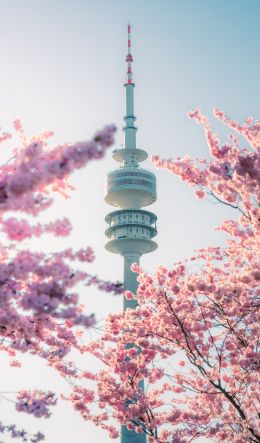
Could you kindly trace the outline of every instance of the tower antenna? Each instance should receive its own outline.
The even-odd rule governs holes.
[[[131,25],[132,24],[128,23],[128,52],[126,57],[126,61],[128,65],[127,70],[127,82],[128,84],[132,84],[133,83],[132,76],[132,67],[133,57],[131,53]]]

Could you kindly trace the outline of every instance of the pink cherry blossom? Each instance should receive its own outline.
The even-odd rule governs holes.
[[[94,285],[99,289],[108,293],[119,294],[123,291],[121,283],[106,281],[89,273],[87,267],[95,258],[92,248],[83,244],[79,250],[66,249],[59,252],[34,252],[29,250],[24,241],[47,234],[58,236],[68,236],[72,229],[70,221],[66,218],[44,222],[32,222],[32,218],[37,216],[53,204],[53,193],[57,192],[67,199],[73,188],[69,182],[70,175],[76,169],[83,167],[91,161],[101,159],[114,141],[115,127],[111,125],[96,133],[90,141],[85,141],[51,147],[48,143],[53,133],[47,130],[30,139],[26,137],[20,120],[16,119],[13,124],[19,139],[19,146],[13,149],[13,157],[0,167],[0,221],[3,235],[0,247],[0,349],[10,357],[10,366],[17,368],[21,365],[17,357],[19,353],[29,353],[42,358],[62,376],[80,378],[81,374],[77,367],[66,358],[72,349],[82,352],[81,336],[84,329],[94,327],[96,323],[95,315],[88,312],[89,308],[79,304],[78,284],[82,282],[87,293],[87,286]],[[57,403],[53,392],[21,390],[16,398],[16,409],[39,417],[50,417],[50,407]],[[35,443],[44,439],[42,432],[31,436],[27,431],[17,429],[14,425],[0,425],[0,432],[9,433],[11,437]],[[2,143],[11,138],[11,134],[0,132],[0,142]],[[78,270],[77,266],[79,262],[84,264],[84,270]],[[109,432],[113,434],[114,430],[108,427]]]
[[[38,432],[34,435],[27,434],[29,433],[23,429],[19,430],[14,424],[10,425],[3,425],[1,421],[0,424],[0,433],[9,433],[10,437],[13,438],[18,438],[22,441],[24,442],[29,441],[32,443],[37,443],[43,440],[44,440],[44,435],[40,432]]]
[[[91,404],[85,406],[84,396],[90,386],[77,390],[77,399],[70,397],[75,406],[75,401],[82,405],[81,413],[84,419],[92,421],[110,432],[108,427],[116,422],[138,433],[147,433],[148,441],[160,443],[199,441],[203,438],[218,442],[244,443],[260,441],[258,412],[259,408],[259,282],[260,278],[259,241],[259,155],[258,151],[260,126],[250,118],[242,125],[232,121],[222,111],[215,111],[216,117],[244,137],[249,144],[248,148],[240,148],[234,135],[223,145],[211,128],[209,121],[198,109],[190,114],[204,129],[211,156],[210,160],[192,159],[188,157],[166,160],[154,155],[153,160],[156,167],[167,169],[191,187],[199,198],[207,197],[234,208],[234,219],[222,221],[217,229],[225,232],[228,237],[225,247],[214,246],[199,250],[183,263],[176,263],[169,269],[161,265],[152,273],[147,273],[138,265],[132,265],[132,271],[136,272],[139,285],[136,295],[126,290],[125,297],[137,301],[136,308],[108,316],[106,320],[106,328],[101,339],[84,347],[84,352],[89,352],[102,362],[102,368],[90,382],[94,400],[108,413],[98,420],[96,411],[92,412]],[[142,388],[145,378],[148,384]]]
[[[43,417],[47,418],[50,417],[51,413],[49,410],[49,406],[53,406],[57,403],[57,399],[55,397],[54,393],[50,392],[34,391],[24,391],[19,392],[17,396],[16,407],[18,411],[26,412],[26,413],[34,415],[36,417]]]

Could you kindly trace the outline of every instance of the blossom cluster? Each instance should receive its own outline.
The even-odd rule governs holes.
[[[57,402],[54,392],[32,391],[28,391],[24,390],[19,392],[17,396],[16,407],[17,411],[27,412],[25,413],[31,414],[38,418],[40,417],[49,418],[51,414],[49,410],[49,406],[54,406]]]
[[[203,198],[207,196],[211,196],[217,200],[237,209],[252,222],[254,226],[258,226],[259,214],[259,208],[252,202],[258,202],[260,197],[259,193],[260,171],[260,126],[258,122],[254,123],[250,118],[243,125],[233,122],[220,110],[215,110],[216,117],[238,132],[240,136],[244,136],[250,143],[252,149],[240,149],[238,145],[238,140],[232,133],[229,142],[221,144],[216,134],[214,134],[207,118],[198,110],[190,112],[190,117],[195,119],[198,123],[203,125],[212,160],[210,161],[196,159],[195,161],[188,156],[174,160],[163,160],[158,156],[154,156],[153,159],[155,166],[167,169],[178,176],[192,187],[195,188],[195,193],[198,198]]]
[[[51,233],[57,236],[67,236],[71,233],[72,227],[70,221],[65,217],[46,224],[39,223],[33,226],[25,219],[20,220],[11,216],[10,218],[2,220],[2,230],[7,236],[9,240],[14,241],[21,241],[30,238],[34,237],[38,237],[46,233]]]
[[[91,161],[101,159],[114,141],[115,127],[111,125],[96,133],[90,141],[86,141],[61,145],[51,148],[47,142],[54,133],[47,131],[29,140],[25,136],[21,123],[17,118],[13,124],[19,136],[20,146],[13,151],[13,157],[0,167],[0,227],[4,235],[0,250],[0,350],[10,356],[10,366],[17,368],[21,366],[21,362],[16,358],[17,352],[27,352],[47,360],[48,365],[54,368],[63,376],[77,377],[78,371],[73,362],[66,359],[72,348],[80,349],[78,338],[84,328],[94,327],[96,321],[93,313],[86,314],[84,306],[79,304],[78,283],[86,286],[95,285],[100,290],[116,294],[122,292],[122,286],[118,283],[108,282],[85,271],[74,269],[72,262],[79,262],[85,265],[92,263],[95,257],[91,247],[83,247],[76,252],[70,248],[59,252],[34,252],[25,248],[23,241],[46,234],[57,236],[68,236],[73,228],[67,217],[45,223],[31,223],[32,217],[53,205],[52,194],[57,192],[66,197],[67,191],[72,189],[68,177],[77,169],[83,167]],[[50,417],[49,407],[57,404],[53,393],[40,391],[23,391],[19,392],[16,403],[16,410],[26,412],[37,417]],[[40,432],[31,436],[24,430],[20,431],[13,425],[9,426],[0,425],[0,432],[9,432],[11,436],[36,443],[45,437]],[[0,133],[0,142],[4,142],[12,136],[7,133]],[[19,217],[13,216],[15,210]],[[22,219],[21,212],[27,216]]]
[[[0,433],[6,433],[8,432],[12,439],[13,438],[20,438],[21,440],[25,442],[29,441],[32,443],[37,443],[43,440],[44,440],[44,435],[40,432],[38,432],[34,435],[27,434],[29,433],[23,429],[19,430],[14,424],[10,425],[3,425],[1,421],[0,423]]]
[[[111,124],[95,134],[92,140],[88,142],[80,142],[70,145],[66,144],[47,151],[46,137],[41,137],[34,139],[19,150],[15,151],[14,161],[2,166],[0,172],[0,211],[13,210],[22,210],[35,215],[51,203],[50,201],[46,201],[46,193],[50,185],[52,191],[61,192],[66,186],[67,177],[76,169],[80,168],[86,165],[89,161],[99,159],[103,157],[107,148],[113,143],[114,139],[115,127]],[[20,128],[20,126],[16,124],[16,127]]]
[[[136,300],[136,309],[128,309],[122,313],[109,315],[106,320],[106,328],[102,338],[84,347],[84,352],[89,352],[102,362],[104,368],[92,377],[88,374],[82,378],[89,380],[89,387],[80,389],[71,399],[76,409],[76,403],[84,402],[84,395],[96,381],[95,399],[104,415],[91,415],[90,404],[84,418],[96,422],[105,429],[116,421],[136,433],[146,433],[149,442],[164,443],[186,443],[204,438],[218,442],[243,443],[260,442],[259,425],[259,311],[260,254],[259,203],[260,179],[259,156],[260,126],[249,119],[242,125],[232,121],[219,110],[214,112],[217,117],[249,142],[249,147],[240,149],[236,137],[232,134],[229,142],[222,145],[212,130],[206,117],[197,110],[190,113],[204,128],[212,160],[194,160],[188,157],[171,160],[162,160],[157,156],[153,158],[155,165],[169,170],[195,189],[199,198],[209,195],[236,210],[237,219],[223,221],[218,229],[229,235],[224,248],[217,246],[199,250],[190,259],[177,263],[170,268],[160,266],[151,275],[135,264],[131,270],[136,273],[139,284],[137,293],[125,291],[125,298]],[[148,382],[147,387],[142,389],[145,378]]]
[[[57,236],[65,236],[71,233],[71,225],[69,220],[65,218],[44,224],[38,223],[34,226],[26,219],[18,219],[14,217],[4,218],[4,212],[9,209],[24,211],[36,215],[47,206],[51,204],[51,200],[47,198],[48,186],[53,190],[63,192],[67,185],[67,180],[70,173],[77,168],[84,166],[89,161],[101,158],[112,143],[115,130],[114,126],[108,126],[95,134],[91,141],[59,146],[51,149],[46,142],[52,133],[46,132],[28,141],[24,134],[20,121],[16,120],[14,124],[15,128],[18,132],[22,147],[14,150],[14,158],[0,168],[0,209],[1,217],[0,221],[2,230],[13,243],[7,246],[1,245],[0,280],[0,333],[3,338],[3,348],[19,349],[23,351],[37,348],[36,343],[40,341],[44,342],[44,336],[50,326],[54,334],[53,318],[65,319],[70,327],[74,325],[82,325],[89,327],[95,323],[93,314],[88,315],[82,314],[82,308],[78,306],[78,295],[70,290],[80,282],[84,282],[88,285],[94,284],[103,291],[116,293],[120,292],[120,285],[116,283],[106,282],[85,272],[74,270],[69,262],[76,261],[91,263],[94,259],[93,250],[89,247],[74,251],[67,249],[61,252],[48,254],[35,253],[25,249],[16,251],[15,243],[35,236],[39,236],[45,233],[51,233]],[[4,133],[1,137],[2,142],[11,136]]]

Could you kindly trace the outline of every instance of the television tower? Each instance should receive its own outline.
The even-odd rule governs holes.
[[[109,240],[105,247],[110,252],[123,255],[124,261],[124,288],[136,294],[138,286],[137,274],[131,271],[131,265],[135,263],[139,264],[141,255],[155,250],[158,246],[152,239],[157,233],[156,223],[157,217],[151,212],[140,209],[156,202],[156,178],[154,174],[146,169],[140,168],[139,163],[147,159],[148,155],[146,151],[136,147],[136,135],[137,129],[135,125],[134,106],[134,89],[135,85],[132,78],[132,66],[133,58],[131,52],[131,27],[128,23],[128,52],[126,57],[127,67],[127,80],[125,84],[126,98],[126,114],[124,118],[125,124],[123,129],[125,136],[125,147],[113,150],[113,159],[120,163],[119,168],[109,173],[105,178],[105,202],[119,209],[108,214],[105,219],[108,226],[105,233]],[[122,426],[121,443],[146,443],[146,433],[139,434]],[[134,300],[128,300],[124,297],[124,311],[128,308],[134,309],[138,303]]]

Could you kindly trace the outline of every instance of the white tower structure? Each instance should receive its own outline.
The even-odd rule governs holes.
[[[147,159],[148,155],[145,151],[136,147],[136,135],[137,129],[135,125],[134,106],[134,84],[132,78],[132,64],[133,58],[131,52],[131,28],[128,24],[128,52],[126,60],[128,66],[127,73],[127,81],[125,85],[126,95],[126,109],[124,133],[125,137],[125,147],[114,150],[113,157],[121,166],[108,174],[105,178],[105,201],[118,209],[108,214],[105,219],[108,226],[105,233],[109,240],[105,247],[109,251],[124,256],[124,288],[135,293],[138,286],[136,278],[137,274],[131,271],[131,265],[139,262],[141,255],[155,250],[158,246],[152,239],[157,234],[156,223],[157,217],[151,212],[140,209],[156,202],[156,178],[153,173],[140,167],[139,163]],[[121,443],[146,443],[146,434],[138,434],[122,426]],[[136,307],[136,301],[124,299],[124,309]]]

